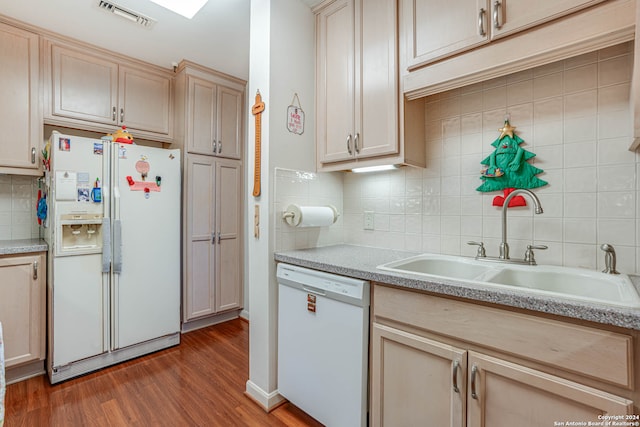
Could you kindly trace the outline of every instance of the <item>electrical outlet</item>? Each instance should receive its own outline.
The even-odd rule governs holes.
[[[363,228],[366,230],[374,230],[374,212],[372,211],[364,211],[364,221]]]

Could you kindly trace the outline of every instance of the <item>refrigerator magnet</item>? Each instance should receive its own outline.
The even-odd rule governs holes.
[[[120,160],[121,159],[125,159],[127,158],[126,153],[126,148],[122,146],[119,146],[118,150]]]
[[[61,137],[60,139],[59,137],[59,150],[62,151],[70,151],[71,147],[71,145],[70,138],[65,138]]]
[[[103,143],[101,142],[94,142],[94,144],[93,151],[94,155],[102,155],[103,153]]]

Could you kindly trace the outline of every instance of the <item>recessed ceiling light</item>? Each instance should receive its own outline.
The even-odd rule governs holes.
[[[206,4],[208,0],[149,0],[161,6],[185,17],[190,19]]]

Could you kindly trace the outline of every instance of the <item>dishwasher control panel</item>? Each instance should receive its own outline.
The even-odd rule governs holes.
[[[369,282],[363,280],[346,277],[333,274],[291,265],[279,263],[277,270],[278,283],[314,293],[321,296],[328,296],[358,305],[368,305],[369,297]]]

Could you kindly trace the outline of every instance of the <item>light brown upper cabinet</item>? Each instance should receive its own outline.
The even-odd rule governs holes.
[[[1,71],[0,86],[0,116],[2,120],[3,131],[6,136],[0,144],[0,173],[4,173],[28,175],[41,175],[40,158],[39,148],[42,140],[42,123],[40,103],[39,48],[39,35],[0,22],[0,67]]]
[[[45,123],[77,128],[100,132],[111,132],[124,124],[135,137],[164,142],[173,142],[173,92],[171,72],[149,64],[143,64],[112,56],[88,47],[54,43],[48,40],[45,45],[45,82],[48,86],[45,95]]]
[[[189,153],[208,155],[236,159],[241,159],[242,137],[242,112],[244,88],[244,83],[237,79],[183,60],[178,68],[177,83],[177,126],[177,137],[184,139],[185,147]]]
[[[409,69],[419,67],[438,59],[464,51],[496,39],[549,21],[603,1],[604,0],[539,0],[534,2],[527,0],[453,0],[446,2],[438,0],[405,0],[405,10],[412,17],[406,21],[408,25],[406,39],[409,44],[409,57],[407,63]]]
[[[397,59],[397,11],[396,2],[380,0],[340,0],[324,2],[316,11],[317,93],[317,116],[316,137],[318,170],[343,170],[358,166],[366,166],[376,162],[400,163],[404,161],[404,148],[400,141]],[[395,158],[387,161],[390,156]]]
[[[628,41],[634,39],[636,22],[636,6],[634,0],[542,0],[538,1],[514,0],[482,0],[472,1],[454,0],[445,4],[437,0],[399,0],[400,70],[402,89],[407,99],[411,100],[485,81]]]

